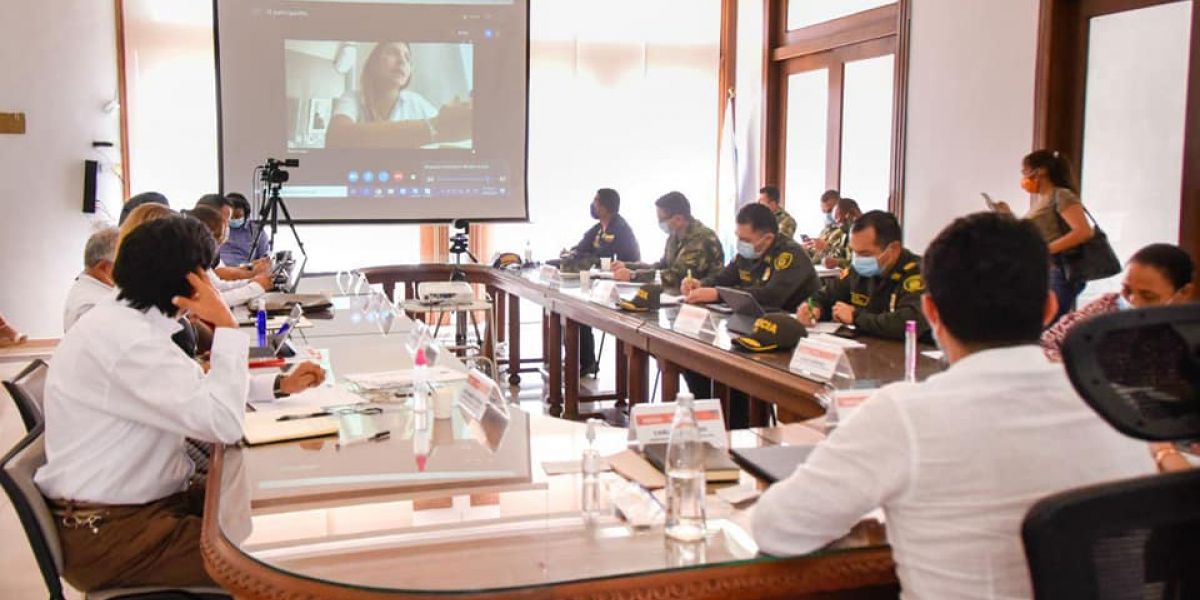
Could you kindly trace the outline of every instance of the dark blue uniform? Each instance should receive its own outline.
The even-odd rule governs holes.
[[[597,223],[585,233],[579,243],[571,250],[576,257],[611,258],[623,262],[638,262],[641,258],[639,246],[635,236],[631,228],[621,215],[617,214],[611,219],[607,229],[603,228],[601,223]]]

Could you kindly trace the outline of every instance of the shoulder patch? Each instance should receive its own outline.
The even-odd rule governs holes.
[[[910,271],[916,269],[920,264],[916,261],[912,261],[903,266],[903,271]]]
[[[794,258],[793,253],[786,251],[780,254],[775,258],[774,263],[775,270],[779,271],[788,269],[793,264]]]
[[[845,279],[850,275],[851,269],[849,268],[844,268],[841,273],[839,277],[839,279]]]
[[[919,274],[913,275],[904,280],[903,285],[904,290],[911,293],[920,293],[925,291],[925,285],[923,281],[923,277]]]

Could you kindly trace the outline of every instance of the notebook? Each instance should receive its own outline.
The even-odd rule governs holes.
[[[264,410],[246,413],[244,418],[243,435],[246,445],[254,445],[335,435],[339,432],[339,418],[332,416],[326,416],[280,421],[279,417],[291,414],[314,412],[312,408],[302,407],[298,409],[294,407],[289,409],[277,410]]]
[[[705,463],[706,481],[712,483],[737,481],[741,471],[737,464],[731,459],[726,451],[710,444],[705,442]],[[648,444],[643,448],[646,459],[660,471],[665,472],[666,456],[668,444]]]
[[[735,448],[730,451],[734,461],[756,477],[771,484],[788,477],[805,461],[815,446],[809,445],[790,445],[747,448]]]

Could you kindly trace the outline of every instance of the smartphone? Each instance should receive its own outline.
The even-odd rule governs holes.
[[[981,195],[985,201],[986,206],[989,210],[996,211],[998,206],[996,202],[991,198],[989,194],[985,192],[981,192]]]

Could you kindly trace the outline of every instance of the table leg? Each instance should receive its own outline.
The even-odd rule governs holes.
[[[565,317],[561,317],[563,333],[563,345],[565,349],[565,358],[563,364],[564,375],[563,381],[565,408],[564,417],[571,420],[577,420],[579,416],[579,347],[580,327],[578,323]]]
[[[507,294],[501,290],[494,288],[489,288],[489,291],[492,296],[496,319],[495,328],[497,342],[502,342],[506,340],[506,318]]]
[[[727,431],[729,426],[730,411],[730,391],[728,385],[713,380],[713,395],[720,401],[725,422]]]
[[[562,327],[558,316],[551,313],[547,318],[547,331],[544,356],[547,362],[548,380],[547,398],[550,406],[549,411],[552,416],[561,416],[563,411],[562,386]]]
[[[624,406],[628,397],[628,370],[627,345],[622,341],[618,339],[616,342],[615,355],[615,395],[617,396],[616,405],[618,407]]]
[[[673,402],[678,396],[680,389],[679,381],[681,374],[681,369],[675,363],[659,360],[662,367],[662,391],[661,402]]]
[[[627,345],[629,403],[631,407],[648,401],[648,383],[649,355],[644,350],[631,345]]]
[[[520,297],[512,296],[506,300],[508,315],[508,348],[509,358],[508,363],[509,375],[508,380],[511,385],[519,385],[521,379],[519,373],[521,367],[520,344]]]
[[[769,404],[755,397],[748,397],[749,409],[749,423],[750,427],[765,427],[769,425],[768,420],[768,410]]]

